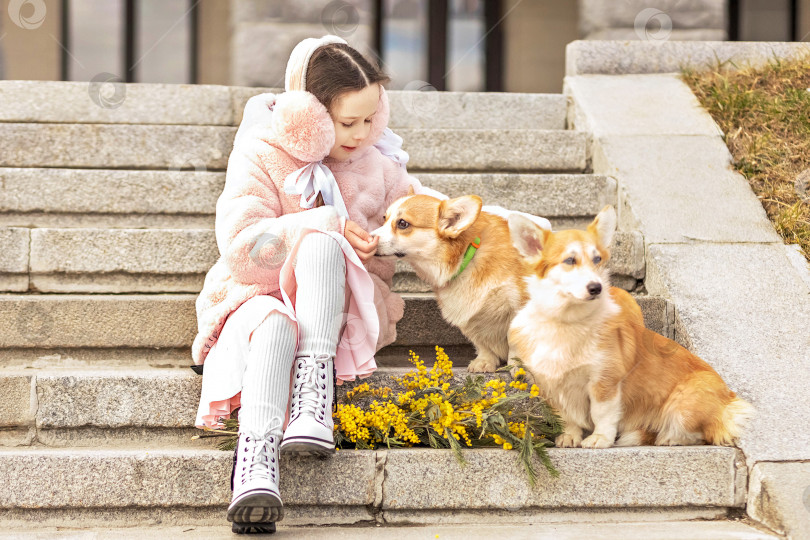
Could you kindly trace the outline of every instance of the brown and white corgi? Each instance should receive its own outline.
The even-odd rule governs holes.
[[[565,432],[555,440],[558,447],[601,448],[644,444],[671,445],[709,444],[733,445],[754,408],[734,394],[711,366],[675,342],[645,328],[638,304],[627,292],[609,285],[606,265],[609,255],[607,249],[616,228],[616,214],[611,206],[604,208],[586,230],[546,231],[519,216],[510,216],[508,222],[513,243],[530,266],[531,275],[527,280],[530,299],[513,321],[509,333],[510,353],[520,358],[543,394],[558,411],[565,423]],[[584,431],[592,433],[583,440]]]
[[[388,208],[383,225],[370,233],[380,238],[375,256],[396,256],[408,262],[420,278],[430,285],[435,294],[443,316],[447,321],[460,329],[476,348],[477,356],[467,367],[471,372],[492,372],[503,362],[508,360],[508,346],[507,333],[513,317],[528,299],[525,280],[528,275],[528,268],[510,240],[509,229],[505,218],[482,211],[482,200],[473,194],[445,201],[426,195],[411,194],[399,199]],[[466,254],[471,252],[472,257],[460,273]]]

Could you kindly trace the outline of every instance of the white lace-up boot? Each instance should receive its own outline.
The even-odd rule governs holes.
[[[281,451],[286,452],[321,455],[334,454],[335,446],[333,433],[334,425],[332,414],[334,387],[333,358],[327,355],[313,356],[296,358],[294,365],[293,389],[290,410],[290,419],[281,444]]]
[[[277,436],[258,437],[251,433],[241,433],[234,454],[234,462],[231,479],[232,500],[227,513],[227,520],[233,522],[232,531],[238,533],[275,533],[275,522],[283,519],[283,507],[279,492],[279,464],[278,451],[279,441]]]

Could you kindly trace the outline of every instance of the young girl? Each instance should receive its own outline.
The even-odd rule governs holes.
[[[221,257],[208,273],[197,303],[198,331],[191,351],[196,365],[206,362],[196,426],[216,427],[239,406],[240,428],[232,475],[232,500],[227,516],[235,532],[272,532],[283,514],[279,488],[279,452],[325,454],[334,452],[332,409],[334,371],[340,381],[367,376],[375,370],[374,352],[396,340],[395,324],[403,316],[403,299],[390,291],[394,263],[373,258],[377,242],[366,232],[381,226],[386,208],[413,186],[416,192],[445,197],[424,187],[404,170],[408,155],[400,150],[401,140],[386,128],[390,109],[382,84],[389,78],[336,35],[302,41],[294,49],[287,65],[284,94],[261,94],[248,100],[229,160],[224,190],[217,202],[215,232]]]

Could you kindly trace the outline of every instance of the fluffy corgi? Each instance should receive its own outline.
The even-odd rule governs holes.
[[[370,233],[380,238],[375,256],[387,257],[395,256],[409,262],[419,277],[432,287],[445,320],[459,328],[476,348],[477,356],[467,367],[473,372],[491,372],[508,359],[508,330],[513,317],[528,299],[525,278],[530,274],[527,265],[512,244],[506,219],[482,210],[482,200],[474,195],[444,200],[425,195],[411,194],[397,200],[388,208],[383,225]]]
[[[611,206],[604,208],[585,231],[569,230],[553,233],[541,229],[519,216],[510,216],[508,220],[512,241],[532,270],[527,280],[530,299],[513,321],[509,331],[510,353],[519,357],[543,394],[558,411],[565,423],[565,432],[555,440],[558,447],[602,448],[643,444],[672,445],[711,444],[732,446],[754,409],[735,395],[708,364],[673,341],[644,328],[638,305],[626,291],[609,286],[606,265],[609,255],[607,249],[616,228],[616,214]],[[584,431],[592,433],[583,439]]]

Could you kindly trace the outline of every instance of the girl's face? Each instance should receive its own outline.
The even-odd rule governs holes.
[[[335,144],[328,156],[339,160],[346,160],[368,136],[371,128],[371,119],[376,111],[380,96],[380,86],[377,82],[360,90],[350,91],[339,96],[333,103],[330,113],[335,129]]]

